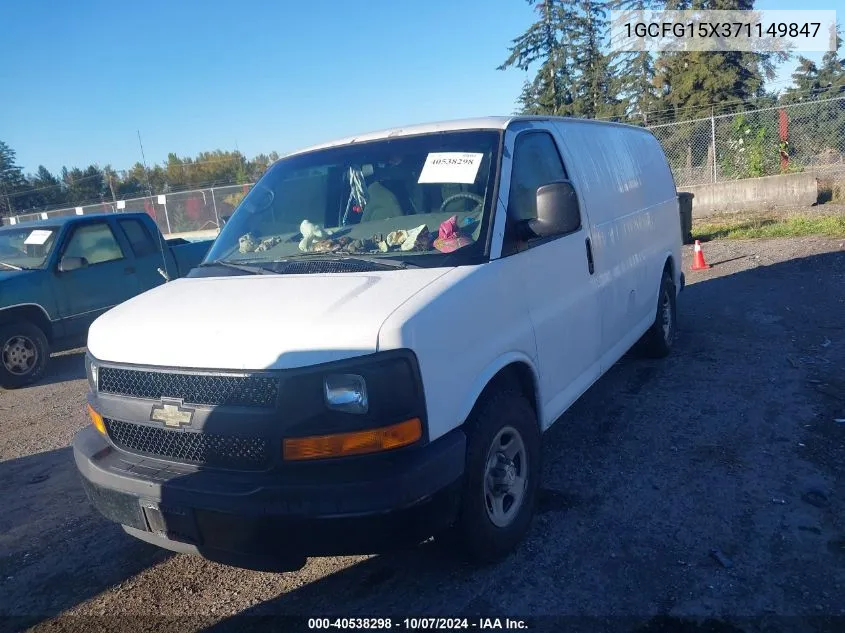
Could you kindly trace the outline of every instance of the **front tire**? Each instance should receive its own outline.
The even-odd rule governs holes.
[[[653,358],[662,358],[668,355],[673,347],[676,335],[676,297],[675,284],[669,271],[664,271],[658,295],[657,308],[654,322],[643,338],[643,350],[646,356]]]
[[[34,383],[44,375],[49,356],[49,345],[45,334],[40,328],[33,324],[25,322],[17,322],[0,327],[0,386],[7,389],[15,389]]]
[[[506,388],[494,393],[474,410],[467,422],[468,444],[462,503],[458,519],[449,536],[452,545],[456,545],[464,556],[477,563],[491,563],[501,560],[516,548],[527,532],[534,514],[540,475],[540,434],[535,412],[526,398],[518,390]]]

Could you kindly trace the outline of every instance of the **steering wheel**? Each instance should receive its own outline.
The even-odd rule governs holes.
[[[476,202],[477,206],[470,211],[470,213],[478,211],[484,202],[484,198],[476,194],[465,192],[461,192],[447,197],[442,203],[440,209],[441,212],[445,212],[446,206],[456,199],[469,199]]]

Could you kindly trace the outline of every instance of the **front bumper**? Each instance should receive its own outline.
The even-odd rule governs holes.
[[[90,426],[79,432],[73,442],[74,457],[88,497],[102,515],[118,523],[132,535],[170,550],[199,554],[219,562],[257,569],[276,568],[271,560],[299,559],[306,556],[377,553],[421,541],[453,522],[459,508],[466,439],[460,428],[429,444],[369,456],[353,457],[303,464],[289,471],[245,472],[203,470],[187,465],[121,452]]]

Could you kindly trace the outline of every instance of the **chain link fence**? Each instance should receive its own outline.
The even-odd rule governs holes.
[[[845,179],[845,96],[824,100],[817,100],[657,125],[649,127],[663,147],[679,188],[722,181],[810,171],[822,178]],[[245,184],[176,192],[154,196],[105,202],[52,211],[22,214],[2,219],[3,224],[13,224],[70,215],[142,211],[154,218],[162,232],[167,235],[217,230],[253,185]]]
[[[51,211],[28,213],[2,218],[3,225],[16,224],[65,216],[113,213],[146,212],[155,220],[162,233],[166,235],[214,231],[218,230],[252,186],[252,184],[244,184],[176,192],[165,194],[121,200],[110,201]]]
[[[713,183],[723,181],[800,172],[814,172],[820,177],[845,178],[845,97],[834,98],[759,109],[653,126],[649,128],[663,146],[678,187]]]

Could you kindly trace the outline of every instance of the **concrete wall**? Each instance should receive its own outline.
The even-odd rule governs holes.
[[[695,219],[724,212],[755,211],[780,208],[804,208],[816,203],[818,195],[817,180],[813,174],[797,173],[721,182],[713,184],[682,187],[678,190],[694,193],[692,214]]]

